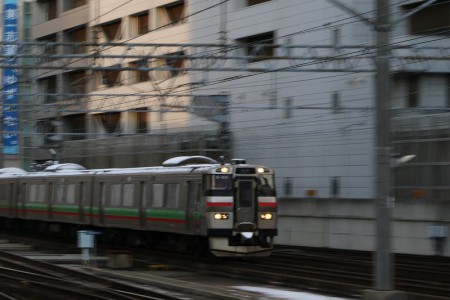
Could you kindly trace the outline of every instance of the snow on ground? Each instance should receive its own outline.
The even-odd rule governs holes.
[[[345,298],[332,297],[321,295],[313,294],[305,292],[301,292],[282,290],[267,288],[262,287],[240,286],[234,286],[234,288],[250,292],[255,292],[263,294],[270,298],[267,299],[291,300],[349,300]]]

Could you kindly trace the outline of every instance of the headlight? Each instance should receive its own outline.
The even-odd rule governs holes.
[[[226,166],[222,166],[222,167],[216,169],[216,172],[221,173],[228,173],[230,172],[230,168]]]
[[[271,220],[273,217],[272,213],[263,213],[265,214],[261,214],[261,219],[266,220]]]
[[[264,173],[265,171],[266,170],[262,167],[258,167],[257,169],[257,173]]]
[[[215,213],[214,215],[214,219],[217,220],[224,220],[229,219],[229,214],[227,213]]]

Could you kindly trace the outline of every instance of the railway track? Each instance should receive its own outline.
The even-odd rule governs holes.
[[[143,288],[95,276],[91,274],[54,265],[39,261],[32,260],[24,257],[4,252],[0,252],[0,282],[1,290],[0,299],[34,299],[38,300],[43,299],[66,299],[107,300],[129,300],[134,299],[138,300],[142,299],[153,300],[181,300],[177,297],[160,293]]]
[[[150,251],[146,249],[132,249],[133,257],[143,262],[157,260],[171,266],[175,269],[183,269],[199,273],[227,278],[233,278],[267,285],[288,287],[293,289],[313,291],[319,293],[358,299],[364,290],[372,288],[373,281],[372,276],[373,258],[371,253],[360,251],[345,251],[329,249],[280,247],[270,257],[262,259],[241,259],[195,258],[191,256],[165,252]],[[409,255],[395,255],[395,289],[407,292],[410,300],[446,300],[450,294],[450,259],[445,257],[429,257]],[[119,272],[115,272],[114,278],[120,278]],[[102,276],[108,276],[107,272],[102,272]],[[174,283],[173,285],[182,285],[182,283]]]
[[[341,277],[342,285],[346,285],[349,281],[352,287],[355,282],[360,283],[361,289],[370,289],[372,284],[372,270],[374,263],[372,254],[368,252],[356,251],[345,251],[328,249],[306,248],[302,248],[302,250],[287,249],[276,251],[269,259],[270,262],[277,265],[290,264],[295,268],[305,268],[311,277],[315,275],[309,272],[309,268],[322,268],[328,275],[337,274],[343,270],[360,277],[356,282],[350,276],[349,280],[345,277]],[[394,257],[395,267],[395,289],[407,292],[409,295],[409,299],[425,300],[426,299],[447,299],[450,294],[450,259],[446,257],[433,257],[413,255],[405,255],[399,254]]]
[[[169,264],[180,266],[201,272],[227,277],[240,278],[244,280],[273,285],[277,285],[296,289],[313,291],[334,296],[340,296],[350,298],[360,298],[363,290],[372,289],[373,280],[372,275],[373,260],[371,254],[367,252],[359,252],[324,249],[302,249],[298,250],[286,249],[278,249],[271,257],[263,259],[229,259],[225,260],[212,258],[207,260],[192,261],[192,257],[183,259],[180,255],[173,256],[166,253],[158,256]],[[395,289],[407,292],[410,300],[441,300],[448,299],[450,294],[450,275],[449,269],[450,258],[438,258],[439,263],[432,257],[412,256],[397,255],[395,261]]]

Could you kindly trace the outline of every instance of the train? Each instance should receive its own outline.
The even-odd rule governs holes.
[[[30,172],[17,168],[0,168],[0,219],[3,225],[11,228],[28,227],[35,231],[47,231],[61,233],[68,236],[75,235],[78,230],[93,230],[100,233],[101,238],[125,243],[130,241],[141,244],[197,253],[206,253],[219,257],[269,256],[274,249],[274,239],[277,235],[277,203],[274,170],[265,166],[247,164],[244,159],[233,159],[229,162],[219,161],[203,156],[181,156],[168,159],[161,166],[129,168],[87,169],[78,164],[53,162],[41,171]]]

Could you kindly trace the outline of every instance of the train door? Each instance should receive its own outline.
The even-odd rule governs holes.
[[[139,225],[141,229],[145,229],[146,225],[146,211],[148,206],[149,188],[149,182],[147,181],[142,181],[139,183],[140,189],[140,193],[139,202],[138,207],[139,205]]]
[[[90,212],[92,220],[92,224],[95,225],[99,226],[104,225],[103,210],[106,201],[107,195],[106,196],[107,188],[107,183],[105,182],[101,179],[97,180],[99,181],[94,181],[94,189],[93,198],[91,201],[92,205],[91,208],[91,212]]]
[[[13,192],[14,184],[9,182],[5,183],[0,185],[0,215],[3,216],[12,217],[13,215],[13,206],[12,208],[13,200],[12,202],[13,196]]]
[[[200,183],[197,181],[188,181],[188,189],[187,214],[186,218],[187,218],[187,233],[200,234],[200,229],[199,227],[200,223],[200,215],[199,211],[200,201]]]
[[[7,194],[7,200],[9,211],[8,216],[11,217],[15,217],[15,212],[16,208],[14,206],[15,193],[14,189],[15,187],[14,183],[8,183]]]
[[[237,178],[234,185],[235,189],[235,224],[239,227],[244,226],[243,230],[253,230],[256,223],[256,204],[257,206],[256,188],[257,184],[254,178]],[[245,224],[251,225],[250,227],[246,228]]]

